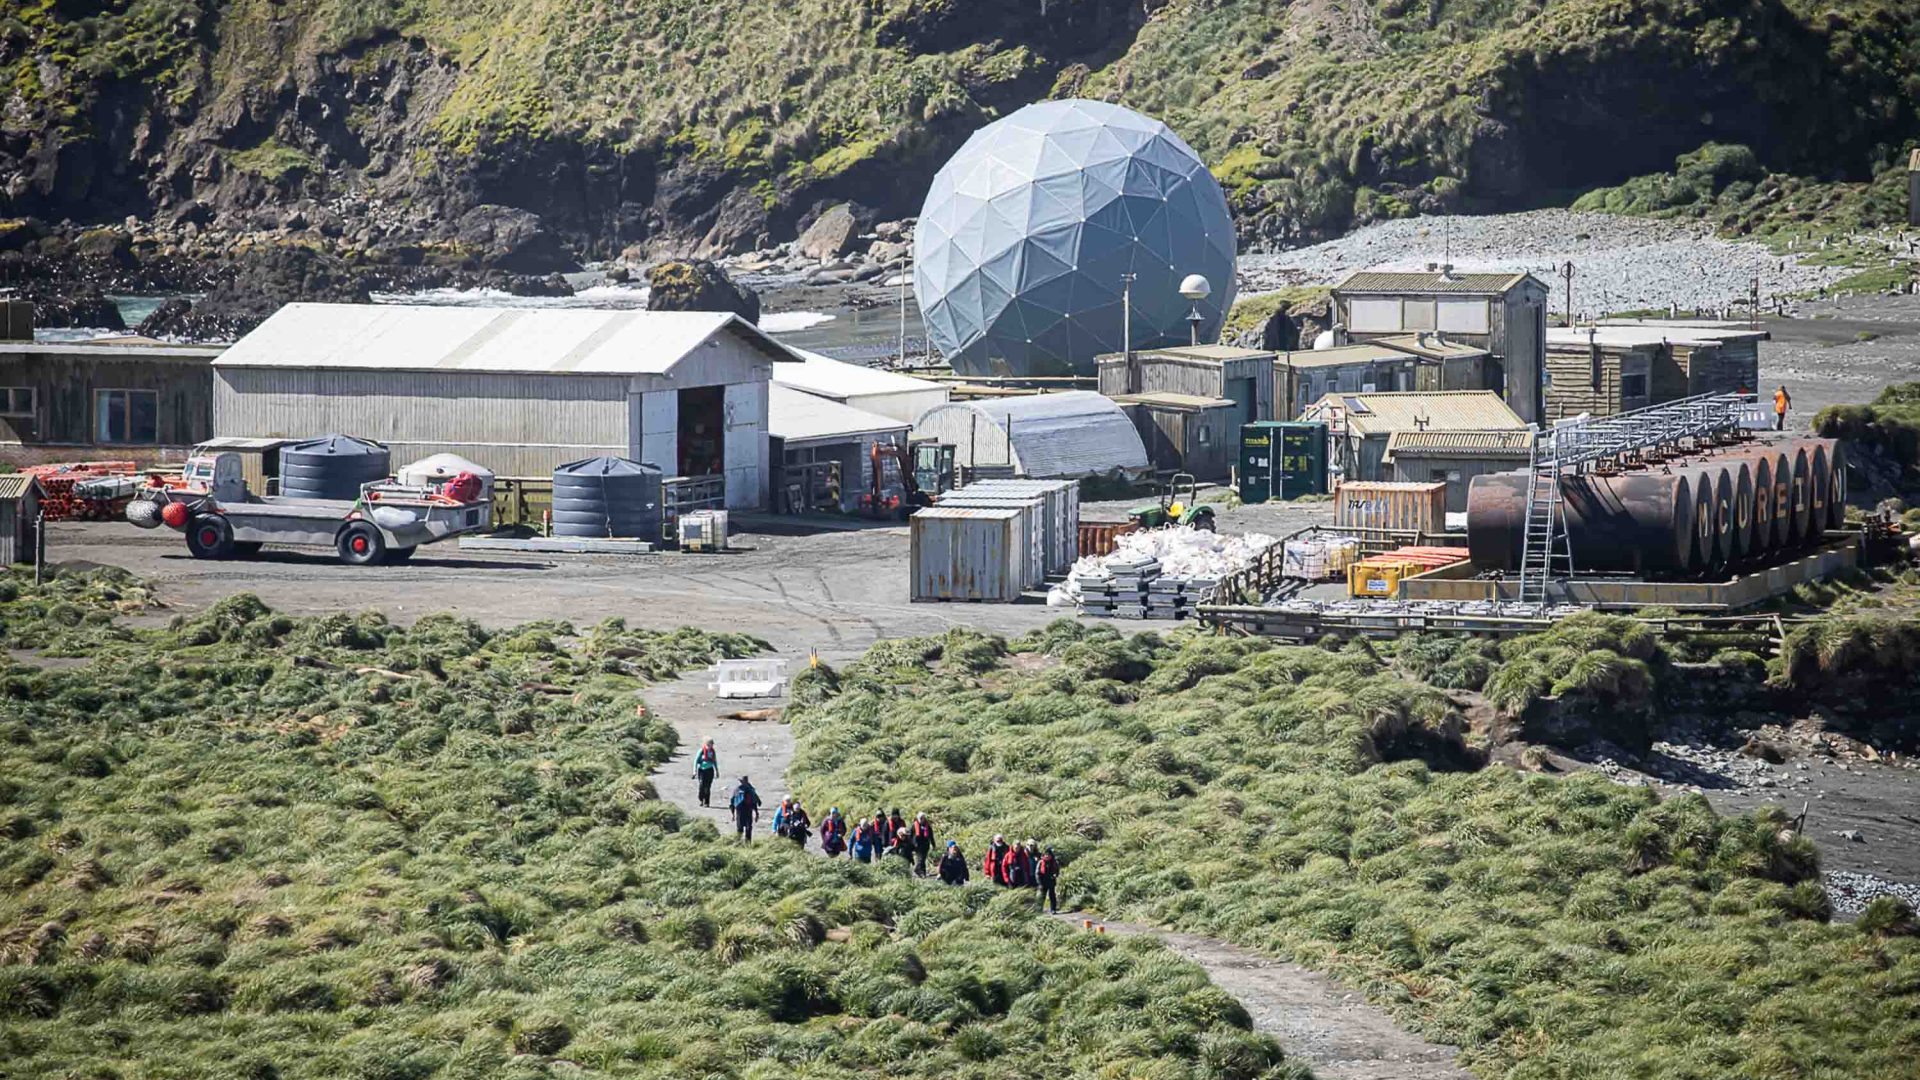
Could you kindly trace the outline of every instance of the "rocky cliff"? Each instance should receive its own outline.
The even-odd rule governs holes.
[[[0,14],[0,214],[95,223],[138,217],[188,245],[278,235],[390,264],[470,264],[536,275],[628,251],[643,258],[731,254],[795,237],[827,208],[849,200],[884,217],[914,213],[929,176],[976,126],[1029,100],[1070,93],[1115,99],[1166,119],[1199,149],[1227,186],[1246,242],[1272,247],[1340,232],[1354,222],[1430,210],[1541,205],[1669,166],[1676,156],[1711,141],[1748,145],[1767,168],[1824,176],[1864,175],[1916,132],[1916,0],[912,0],[36,0]]]

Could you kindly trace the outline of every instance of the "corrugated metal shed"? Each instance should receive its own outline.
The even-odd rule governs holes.
[[[1104,474],[1114,470],[1138,471],[1148,468],[1147,453],[1132,422],[1115,401],[1089,390],[951,403],[926,413],[914,426],[913,438],[932,438],[956,446],[956,463],[972,466],[1013,466],[1018,473],[1032,477],[1074,477]]]
[[[910,424],[847,405],[778,383],[769,386],[769,434],[784,440],[789,450],[802,443],[853,441],[867,436],[906,433]]]
[[[1455,273],[1445,274],[1435,271],[1413,272],[1379,271],[1361,271],[1353,274],[1332,288],[1336,292],[1357,293],[1478,294],[1496,295],[1504,293],[1520,284],[1530,276],[1526,273]]]
[[[944,384],[838,360],[817,353],[794,349],[801,362],[775,367],[773,377],[775,382],[910,424],[928,411],[950,401],[950,388]]]
[[[1469,391],[1383,392],[1325,395],[1303,412],[1303,420],[1342,418],[1349,433],[1356,436],[1387,435],[1397,431],[1425,430],[1484,431],[1523,429],[1528,427],[1494,391],[1476,390]]]
[[[1391,463],[1397,451],[1404,450],[1446,454],[1470,454],[1476,456],[1508,456],[1524,458],[1530,455],[1534,433],[1525,429],[1489,431],[1438,430],[1397,430],[1389,436],[1383,460]]]
[[[214,366],[547,374],[657,375],[665,373],[718,334],[732,334],[775,361],[798,362],[792,352],[732,313],[476,308],[400,305],[294,303],[286,305],[216,359]]]

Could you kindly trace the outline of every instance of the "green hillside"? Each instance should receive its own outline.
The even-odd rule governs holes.
[[[1331,234],[1356,221],[1423,211],[1563,204],[1582,192],[1672,168],[1675,158],[1711,142],[1747,146],[1764,169],[1814,179],[1864,179],[1918,133],[1920,5],[1908,0],[1430,0],[1146,0],[533,0],[25,0],[0,17],[0,77],[6,84],[0,172],[20,211],[81,218],[170,211],[191,203],[228,215],[292,198],[374,194],[417,231],[479,202],[525,206],[589,246],[710,239],[728,247],[787,232],[819,198],[855,198],[887,213],[913,213],[923,181],[972,128],[1025,102],[1077,93],[1116,100],[1167,120],[1203,153],[1229,187],[1246,237],[1272,244]]]

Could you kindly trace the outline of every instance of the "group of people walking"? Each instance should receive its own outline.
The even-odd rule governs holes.
[[[832,807],[818,824],[822,853],[831,858],[844,854],[863,863],[876,863],[891,855],[901,858],[916,876],[929,877],[929,859],[937,843],[933,824],[925,812],[917,812],[910,821],[897,808],[849,823],[838,807]],[[1035,839],[1010,844],[1001,834],[994,837],[981,864],[983,878],[1003,887],[1035,888],[1042,906],[1057,912],[1057,883],[1060,865],[1051,847],[1042,848]],[[804,849],[816,826],[798,796],[783,797],[771,820],[775,833]],[[762,807],[761,797],[744,774],[728,801],[738,838],[750,841]],[[972,878],[967,858],[956,840],[949,839],[935,865],[934,874],[947,885],[964,885]],[[704,741],[694,760],[701,807],[711,807],[712,788],[718,772],[717,753],[710,738]]]

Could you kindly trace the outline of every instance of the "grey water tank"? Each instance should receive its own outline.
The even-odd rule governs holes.
[[[283,447],[280,452],[280,494],[288,497],[322,499],[357,499],[363,485],[387,479],[391,474],[390,454],[387,448],[377,443],[348,436],[333,434]]]
[[[600,457],[561,465],[553,474],[553,535],[562,537],[631,538],[659,541],[662,527],[662,472],[657,467],[618,457]]]

